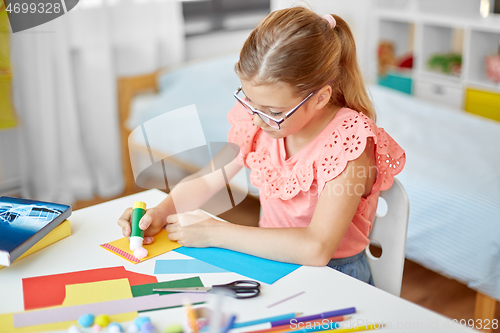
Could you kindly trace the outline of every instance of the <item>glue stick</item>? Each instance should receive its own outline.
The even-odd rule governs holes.
[[[139,201],[135,201],[133,207],[131,221],[130,247],[130,251],[134,251],[139,248],[143,247],[144,231],[139,228],[139,223],[146,211],[146,203]]]

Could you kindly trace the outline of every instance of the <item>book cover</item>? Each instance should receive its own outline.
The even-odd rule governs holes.
[[[66,237],[71,235],[71,224],[69,220],[65,220],[53,230],[34,245],[27,251],[25,252],[18,258],[14,261],[18,261],[23,258],[44,248]],[[0,269],[4,268],[5,266],[0,265]]]
[[[54,203],[31,200],[2,196],[0,199],[0,265],[8,266],[55,228],[71,215],[71,206]]]

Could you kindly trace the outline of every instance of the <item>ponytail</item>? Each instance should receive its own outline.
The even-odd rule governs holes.
[[[337,90],[333,95],[334,103],[342,106],[346,106],[352,109],[363,113],[375,122],[376,115],[371,101],[367,93],[365,83],[358,64],[354,37],[348,24],[340,17],[336,15],[332,15],[336,21],[336,26],[334,29],[340,43],[340,58],[338,64],[340,70],[340,74],[336,80],[335,84],[331,86]]]

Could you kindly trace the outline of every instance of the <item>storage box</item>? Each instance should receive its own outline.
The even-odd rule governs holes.
[[[414,86],[414,94],[419,98],[436,103],[453,107],[457,109],[462,109],[463,94],[463,90],[459,84],[447,83],[442,82],[437,80],[431,81],[420,80],[416,79]]]
[[[390,72],[386,75],[378,75],[378,83],[379,85],[391,88],[408,94],[412,94],[412,80],[409,76],[402,73],[394,72]]]
[[[465,110],[468,112],[492,119],[500,121],[500,93],[496,93],[468,88],[466,92]]]

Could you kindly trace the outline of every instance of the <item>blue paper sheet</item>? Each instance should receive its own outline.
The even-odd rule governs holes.
[[[171,274],[194,273],[211,273],[228,272],[221,268],[207,263],[196,259],[181,259],[177,260],[156,260],[154,274]]]
[[[183,254],[229,271],[234,272],[265,283],[271,284],[300,267],[300,265],[279,262],[265,259],[242,253],[220,248],[192,248],[183,247],[173,250],[179,253]]]

